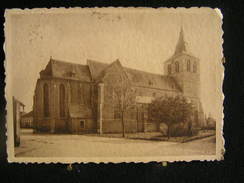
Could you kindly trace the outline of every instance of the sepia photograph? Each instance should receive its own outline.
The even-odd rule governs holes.
[[[155,8],[53,8],[45,9],[5,10],[5,42],[4,47],[6,58],[5,64],[6,74],[6,81],[5,95],[7,102],[7,149],[9,162],[65,163],[86,162],[131,162],[213,160],[222,160],[224,155],[223,122],[223,100],[222,85],[224,74],[222,64],[224,60],[222,45],[223,44],[222,15],[219,9],[203,8]]]

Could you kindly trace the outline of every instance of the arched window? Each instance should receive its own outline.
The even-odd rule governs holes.
[[[171,65],[169,63],[168,68],[168,74],[171,74]]]
[[[194,62],[193,67],[193,72],[196,73],[197,71],[197,66],[196,62]]]
[[[191,65],[190,60],[187,60],[187,71],[190,72],[191,70]]]
[[[45,117],[49,117],[50,114],[49,109],[49,91],[48,84],[45,83],[43,87],[43,98],[44,102],[43,103],[44,115]]]
[[[178,72],[179,72],[179,63],[177,62],[175,62],[175,71]]]
[[[59,88],[59,98],[60,112],[60,117],[64,117],[65,115],[65,88],[63,84],[61,84]]]

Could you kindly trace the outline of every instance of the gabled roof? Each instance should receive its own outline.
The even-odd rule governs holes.
[[[127,73],[125,72],[123,67],[118,59],[116,61],[112,62],[113,63],[107,65],[105,69],[104,68],[96,78],[96,82],[103,82],[103,80],[106,75],[106,74],[110,72],[110,69],[112,69],[116,67],[117,67],[117,74],[122,73],[127,77],[128,77]]]
[[[67,79],[80,80],[78,81],[90,82],[91,80],[90,70],[89,69],[87,65],[83,65],[79,64],[65,62],[57,60],[51,59],[50,59],[49,63],[43,71],[41,71],[41,77],[49,76],[57,78]]]
[[[124,67],[122,67],[131,81],[134,86],[141,87],[146,87],[159,89],[172,90],[176,90],[180,91],[180,89],[176,82],[172,77],[168,76],[161,75],[138,70]],[[118,59],[110,64],[100,63],[100,62],[88,60],[88,63],[89,67],[92,71],[91,70],[91,75],[94,80],[98,80],[102,78],[106,72],[106,70],[114,64],[121,64]]]
[[[94,80],[94,81],[98,79],[99,75],[101,75],[101,72],[105,70],[108,66],[108,64],[102,63],[97,61],[91,60],[88,59],[87,62],[87,64],[90,70],[92,80]]]
[[[133,84],[134,85],[140,87],[144,87],[160,89],[169,90],[176,90],[180,91],[180,89],[173,77],[168,76],[166,75],[162,75],[151,73],[146,72],[128,68],[125,68],[125,70]]]
[[[83,65],[79,64],[69,63],[52,59],[51,58],[49,62],[44,70],[40,72],[41,77],[52,77],[66,79],[70,79],[88,82],[94,81],[97,82],[101,81],[108,71],[112,66],[119,66],[126,74],[134,86],[139,87],[143,87],[159,89],[180,91],[180,88],[176,82],[173,77],[165,75],[156,74],[138,70],[124,67],[123,67],[118,59],[110,64],[103,63],[96,61],[91,60],[87,60],[87,65]]]
[[[15,97],[13,95],[13,101],[19,103],[19,105],[25,107],[25,105],[19,100]]]
[[[33,117],[33,111],[31,111],[27,113],[23,115],[21,116],[23,117]]]

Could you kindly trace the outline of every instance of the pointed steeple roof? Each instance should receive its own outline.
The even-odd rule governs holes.
[[[188,48],[187,43],[184,38],[184,34],[182,26],[181,28],[178,41],[176,47],[174,55],[175,54],[183,53],[187,53],[189,52]]]

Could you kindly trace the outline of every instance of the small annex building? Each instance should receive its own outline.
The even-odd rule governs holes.
[[[20,125],[21,128],[32,128],[33,126],[33,111],[29,111],[31,112],[26,113],[21,116]]]

